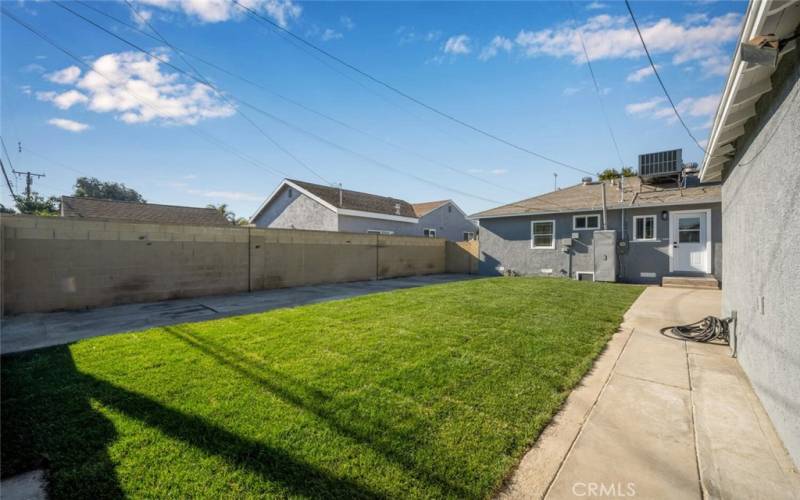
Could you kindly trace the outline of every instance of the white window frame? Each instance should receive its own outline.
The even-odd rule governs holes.
[[[387,230],[368,229],[366,232],[369,234],[389,235],[393,235],[395,231]]]
[[[582,214],[578,215],[573,215],[573,230],[579,231],[592,230],[599,230],[601,225],[600,214]],[[587,226],[579,229],[576,225],[577,218],[586,218]],[[588,221],[590,217],[594,217],[597,221],[597,225],[592,227],[588,227]]]
[[[556,230],[556,220],[536,220],[531,222],[531,249],[555,249],[555,244],[556,240],[555,236]],[[535,246],[534,229],[534,225],[538,223],[552,223],[551,242],[550,246]]]
[[[580,281],[580,275],[591,275],[592,279],[591,280],[593,283],[595,280],[595,273],[592,271],[576,271],[575,274],[575,280]]]
[[[464,231],[462,237],[465,236],[467,237],[462,241],[473,241],[475,238],[475,233],[470,231]]]
[[[658,241],[657,230],[657,224],[658,216],[654,214],[649,215],[639,215],[633,217],[633,235],[632,242],[653,242]],[[636,233],[637,229],[637,220],[642,219],[653,218],[653,238],[638,238]]]
[[[435,228],[424,228],[423,231],[423,236],[431,238],[436,238],[437,236],[437,232]],[[424,234],[427,230],[428,234]]]

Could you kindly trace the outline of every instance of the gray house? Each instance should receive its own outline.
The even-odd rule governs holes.
[[[439,237],[455,241],[474,239],[477,227],[452,200],[411,204],[404,200],[289,179],[285,179],[261,205],[249,221],[257,227],[282,228],[363,233],[389,234],[411,236]]]
[[[800,2],[750,1],[741,36],[713,124],[700,174],[703,181],[721,181],[723,237],[725,242],[723,273],[726,281],[722,291],[722,315],[736,315],[734,343],[738,359],[796,464],[800,465],[800,271],[800,77],[800,53],[795,42],[788,41],[800,28]],[[775,40],[771,46],[761,47],[754,38],[766,35]]]
[[[488,275],[508,274],[560,276],[581,279],[646,283],[658,283],[664,276],[685,274],[721,278],[721,257],[720,188],[718,184],[700,185],[696,178],[684,178],[682,183],[656,184],[645,183],[640,177],[629,177],[621,181],[593,182],[588,178],[581,184],[485,211],[471,216],[480,223],[480,273]]]

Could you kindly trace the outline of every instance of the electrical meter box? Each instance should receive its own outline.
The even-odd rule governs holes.
[[[617,235],[615,230],[598,230],[593,232],[594,270],[594,281],[601,281],[612,282],[616,281],[617,271]]]

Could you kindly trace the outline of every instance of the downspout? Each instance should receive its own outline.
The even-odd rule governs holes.
[[[602,181],[602,202],[603,224],[603,230],[607,230],[607,222],[606,199],[606,188],[605,181]]]

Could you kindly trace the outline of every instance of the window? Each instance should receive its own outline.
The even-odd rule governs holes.
[[[600,216],[596,214],[594,215],[579,215],[573,217],[573,229],[578,230],[590,230],[599,229],[600,225]]]
[[[436,236],[436,229],[430,228],[425,228],[422,234],[426,237],[435,238]]]
[[[393,231],[385,230],[366,230],[367,234],[372,234],[389,235],[393,235],[394,233]]]
[[[463,235],[463,241],[470,241],[475,239],[475,235],[474,232],[464,232]]]
[[[680,217],[678,224],[679,238],[679,243],[698,243],[701,241],[700,234],[700,230],[701,223],[699,217]]]
[[[452,213],[452,206],[450,205],[448,205],[448,213]]]
[[[293,194],[293,190],[294,189],[290,188],[288,190],[288,198],[292,198]]]
[[[555,221],[532,221],[532,231],[531,248],[536,249],[555,249],[555,237],[554,239]]]
[[[656,215],[649,215],[647,216],[634,216],[633,220],[634,224],[634,236],[633,241],[656,241]]]

